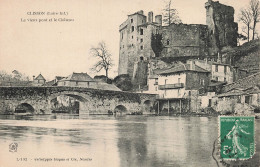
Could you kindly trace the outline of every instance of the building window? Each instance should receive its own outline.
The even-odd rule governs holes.
[[[133,35],[132,38],[133,40]]]
[[[168,38],[167,43],[168,46],[170,44],[170,40]]]
[[[131,19],[131,23],[133,23],[133,19]]]
[[[250,104],[251,104],[252,101],[251,96],[245,96],[245,103]]]
[[[227,70],[227,66],[224,66],[224,72],[226,75]]]
[[[144,22],[142,19],[142,24]]]
[[[208,106],[209,107],[211,107],[212,103],[212,99],[209,99]]]
[[[123,47],[124,49],[124,44]]]
[[[180,96],[180,89],[178,89],[178,96]]]
[[[66,84],[66,82],[64,82],[64,87]]]
[[[224,82],[226,82],[226,77],[224,77]]]
[[[121,34],[123,40],[123,31]]]
[[[218,72],[218,65],[215,65],[215,71]]]
[[[203,85],[204,87],[205,83],[204,79],[203,78],[201,81],[201,85]]]
[[[156,77],[155,81],[155,85],[158,85],[158,79]]]
[[[134,30],[134,26],[132,26],[132,33]]]
[[[178,78],[178,83],[180,83],[180,79],[182,78]]]
[[[141,44],[143,41],[142,37],[140,40]]]
[[[141,46],[140,49],[143,50],[143,46]]]
[[[140,29],[140,35],[143,35],[143,29]]]
[[[218,77],[216,77],[215,80],[218,81]]]
[[[76,86],[78,86],[78,81],[76,81]]]

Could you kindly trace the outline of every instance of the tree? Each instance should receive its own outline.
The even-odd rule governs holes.
[[[162,34],[152,34],[151,39],[151,45],[152,49],[154,52],[156,57],[159,57],[161,52],[163,49],[162,38]]]
[[[98,59],[97,63],[90,69],[93,71],[99,72],[103,69],[104,69],[106,73],[106,77],[108,78],[108,72],[109,70],[113,65],[110,52],[108,50],[106,46],[105,41],[104,43],[103,41],[98,44],[98,47],[92,47],[90,50],[92,56]]]
[[[104,82],[110,84],[112,84],[112,79],[105,77],[107,76],[101,75],[96,75],[95,77],[94,75],[94,80]]]
[[[133,87],[133,85],[131,81],[131,79],[128,74],[121,74],[114,78],[113,83],[119,88],[123,91],[132,91]]]
[[[253,34],[252,39],[253,41],[256,33],[256,25],[259,21],[260,23],[260,13],[259,0],[251,0],[250,3],[250,8],[253,21],[253,28],[252,26]]]
[[[240,20],[243,24],[247,25],[246,26],[242,28],[242,30],[246,35],[249,43],[250,31],[250,26],[252,22],[252,16],[250,12],[250,9],[248,8],[242,8],[240,11],[239,22]]]
[[[166,1],[166,5],[164,9],[163,10],[163,23],[166,25],[171,25],[169,24],[174,23],[178,24],[181,23],[181,20],[178,15],[178,11],[172,7],[172,3],[171,0],[167,0],[169,1]]]

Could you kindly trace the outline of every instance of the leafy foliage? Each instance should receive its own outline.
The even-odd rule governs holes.
[[[133,89],[133,85],[131,81],[131,79],[128,74],[124,74],[120,75],[114,78],[113,83],[119,88],[124,91],[131,91]]]
[[[162,38],[162,34],[152,34],[151,41],[151,46],[154,52],[156,57],[159,57],[161,52],[163,49]]]
[[[101,75],[96,75],[95,77],[94,75],[94,80],[98,80],[109,84],[112,84],[112,79],[105,77],[107,76]]]

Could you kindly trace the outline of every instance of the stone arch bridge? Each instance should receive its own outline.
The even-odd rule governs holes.
[[[121,113],[130,114],[134,112],[141,112],[144,114],[153,114],[155,113],[150,111],[156,100],[156,95],[152,94],[130,93],[131,92],[116,91],[93,89],[88,88],[70,87],[0,87],[0,114],[9,113],[13,113],[20,107],[26,107],[31,112],[35,114],[51,114],[51,100],[59,96],[64,95],[72,97],[76,99],[79,103],[79,114],[106,114],[111,113],[116,111]]]

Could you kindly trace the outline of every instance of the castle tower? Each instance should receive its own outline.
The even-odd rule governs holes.
[[[220,3],[217,1],[207,0],[209,1],[205,3],[206,13],[206,23],[208,27],[209,31],[209,46],[211,50],[211,54],[215,54],[214,55],[218,52],[224,47],[228,46],[233,47],[237,46],[237,35],[238,27],[237,23],[234,22],[234,12],[235,12],[233,7],[224,5]]]
[[[139,63],[138,63],[142,58],[143,62],[147,62],[150,58],[155,56],[153,51],[151,47],[151,35],[156,32],[158,27],[160,27],[158,24],[153,22],[153,12],[149,12],[148,15],[148,22],[147,20],[147,16],[144,15],[142,10],[135,13],[130,15],[129,14],[127,20],[119,26],[120,38],[119,64],[118,71],[118,75],[124,74],[128,74],[132,79],[134,84],[134,78],[140,74],[138,74],[134,73],[135,69],[139,69],[139,66],[135,68],[135,64],[141,64]]]

